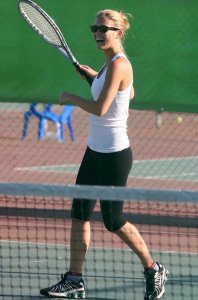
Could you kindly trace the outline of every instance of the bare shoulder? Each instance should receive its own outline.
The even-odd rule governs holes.
[[[107,69],[106,83],[111,85],[111,87],[113,82],[117,87],[119,91],[125,90],[133,81],[133,73],[131,64],[129,60],[122,56],[120,56],[111,62]]]
[[[120,68],[132,68],[130,61],[125,57],[121,56],[117,57],[112,63],[113,66]]]
[[[132,66],[130,62],[126,57],[121,56],[119,57],[113,61],[111,65],[112,65],[112,70],[117,73],[120,73],[120,76],[124,78],[128,77],[129,79],[130,77],[132,81],[133,79],[133,71]]]

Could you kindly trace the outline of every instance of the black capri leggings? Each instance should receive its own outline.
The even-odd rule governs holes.
[[[131,148],[130,147],[121,151],[117,152],[109,153],[101,153],[94,151],[87,147],[86,151],[83,158],[76,180],[76,184],[85,185],[112,186],[126,186],[128,176],[131,169],[133,160]],[[121,228],[126,222],[123,215],[123,201],[102,201],[101,199],[100,204],[103,219],[105,227],[110,231],[115,231]],[[82,199],[74,199],[72,206],[71,217],[74,219],[89,221],[92,212],[96,203],[96,200]]]

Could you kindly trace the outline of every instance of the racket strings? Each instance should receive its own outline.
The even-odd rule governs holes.
[[[43,38],[47,39],[47,41],[55,46],[60,47],[62,45],[58,35],[57,34],[54,28],[43,14],[31,6],[26,3],[21,3],[20,8],[21,12],[26,20],[32,28],[40,34]]]

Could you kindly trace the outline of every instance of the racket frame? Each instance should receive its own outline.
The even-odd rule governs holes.
[[[59,50],[67,59],[69,59],[79,73],[84,76],[90,85],[92,84],[93,80],[87,73],[80,68],[80,65],[72,53],[67,43],[66,42],[64,37],[61,31],[53,19],[38,5],[32,1],[30,0],[20,0],[19,4],[18,5],[19,10],[22,16],[25,20],[28,25],[41,37],[47,42],[55,48]],[[53,41],[49,40],[34,24],[27,16],[23,10],[22,6],[22,3],[25,3],[31,6],[37,10],[45,19],[48,22],[55,32],[61,44],[61,46],[56,45]]]

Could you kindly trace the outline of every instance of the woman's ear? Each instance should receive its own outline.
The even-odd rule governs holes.
[[[122,30],[118,30],[117,33],[119,38],[122,39],[123,35],[123,34]]]

